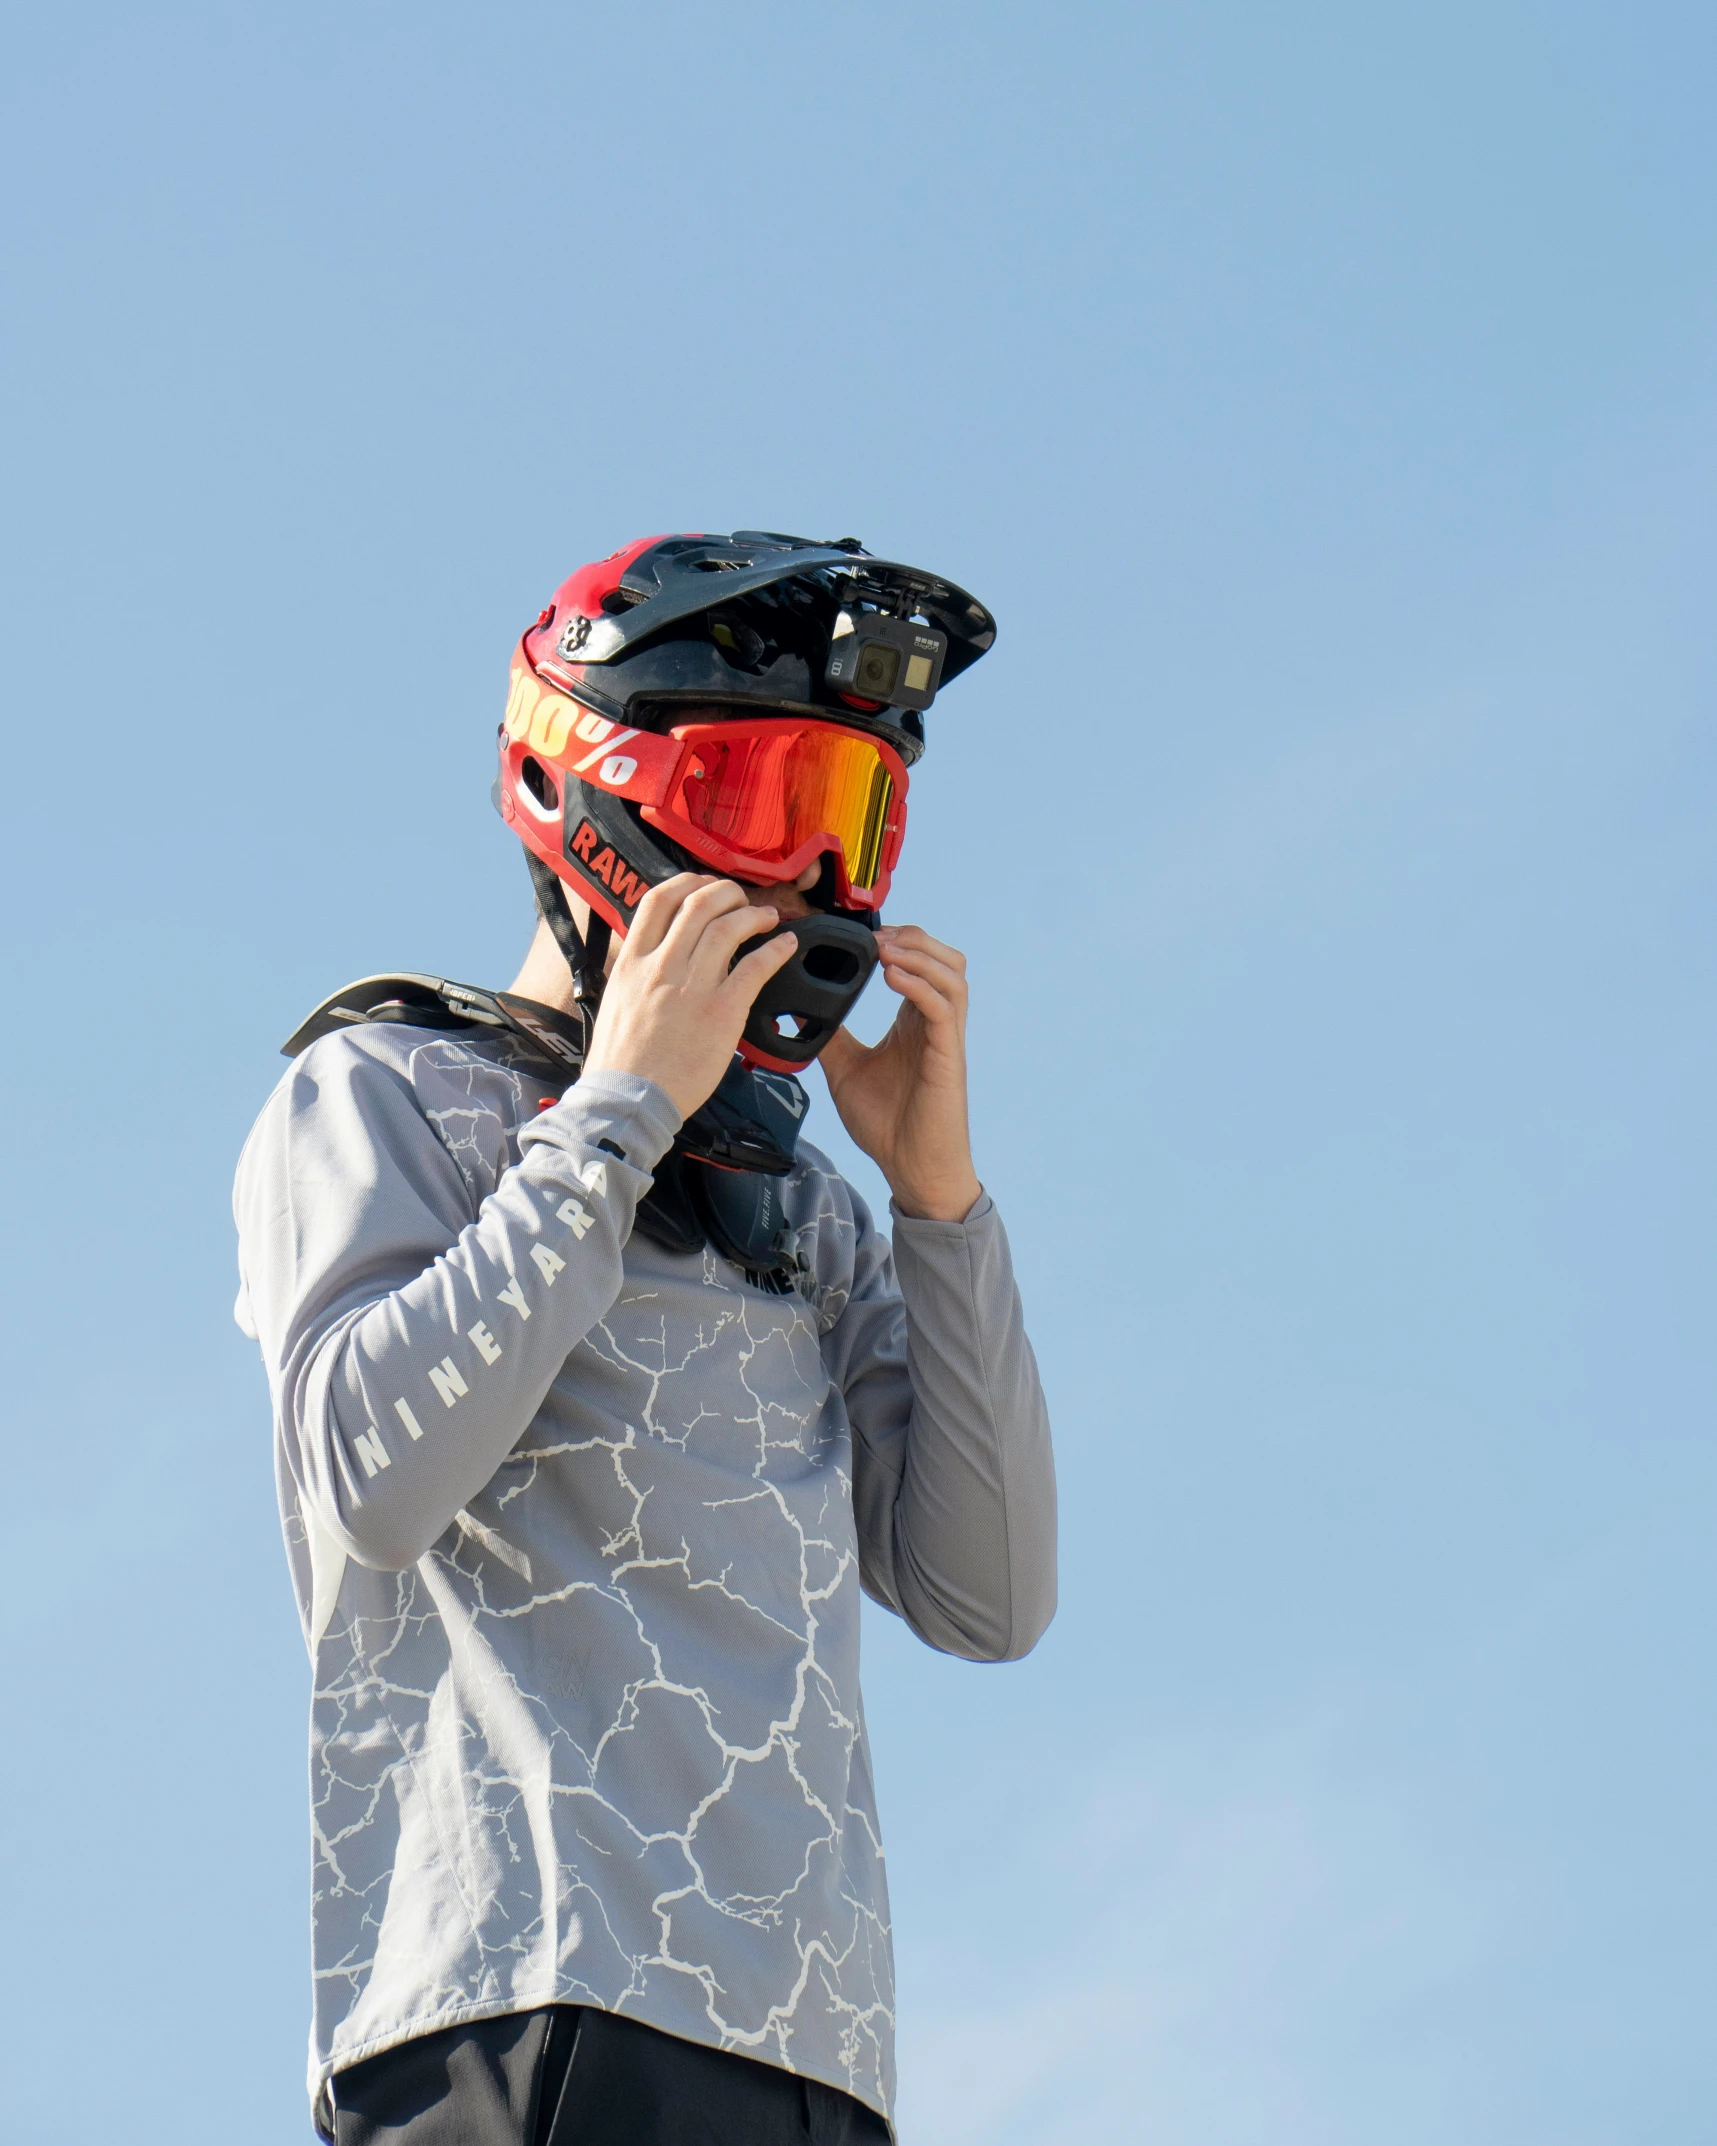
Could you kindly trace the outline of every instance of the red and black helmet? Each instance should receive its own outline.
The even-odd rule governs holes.
[[[769,532],[648,537],[570,575],[518,645],[500,741],[499,809],[528,848],[541,894],[543,866],[576,891],[607,924],[623,933],[643,893],[682,870],[712,870],[765,885],[794,879],[821,859],[815,906],[875,921],[904,833],[907,770],[924,748],[923,716],[939,689],[992,646],[996,628],[987,610],[950,581],[869,555],[851,538],[827,545]]]

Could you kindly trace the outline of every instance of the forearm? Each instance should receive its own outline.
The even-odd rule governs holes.
[[[872,1542],[866,1581],[928,1641],[946,1651],[984,1660],[1013,1659],[1031,1650],[1053,1616],[1056,1588],[1055,1487],[1047,1413],[1015,1286],[1005,1231],[986,1200],[963,1224],[917,1221],[896,1214],[893,1252],[905,1309],[909,1415],[893,1436],[876,1439],[869,1457],[878,1474],[867,1499]]]
[[[415,1561],[483,1487],[528,1427],[568,1355],[608,1310],[618,1292],[635,1205],[673,1128],[671,1112],[638,1101],[645,1084],[612,1078],[580,1084],[525,1132],[520,1159],[454,1240],[408,1281],[341,1312],[296,1355],[282,1400],[282,1426],[295,1476],[321,1522],[363,1563],[395,1569]]]

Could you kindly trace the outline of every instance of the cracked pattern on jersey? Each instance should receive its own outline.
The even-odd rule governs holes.
[[[883,1864],[858,1690],[858,1558],[850,1492],[850,1429],[820,1350],[851,1289],[855,1224],[848,1188],[812,1158],[786,1184],[806,1280],[801,1296],[762,1294],[710,1250],[679,1257],[634,1237],[619,1298],[569,1358],[527,1434],[427,1557],[400,1574],[349,1565],[317,1661],[313,1755],[317,2040],[337,2064],[437,2023],[550,2001],[587,2001],[824,2079],[886,2110],[892,2094],[892,1972]],[[412,1052],[412,1085],[476,1204],[495,1186],[544,1090],[496,1048],[439,1039]]]

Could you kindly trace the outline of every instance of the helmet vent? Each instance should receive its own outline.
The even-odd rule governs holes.
[[[768,648],[761,635],[740,619],[722,611],[710,615],[709,628],[711,637],[731,665],[748,671],[758,671],[765,667],[768,657]]]
[[[560,802],[559,791],[552,777],[534,756],[526,756],[521,763],[520,778],[532,797],[544,811],[551,814],[559,809]]]

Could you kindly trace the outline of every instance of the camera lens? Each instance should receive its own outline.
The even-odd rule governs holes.
[[[872,641],[865,645],[858,660],[854,682],[857,691],[865,697],[886,701],[895,689],[901,666],[901,652],[884,642]]]

